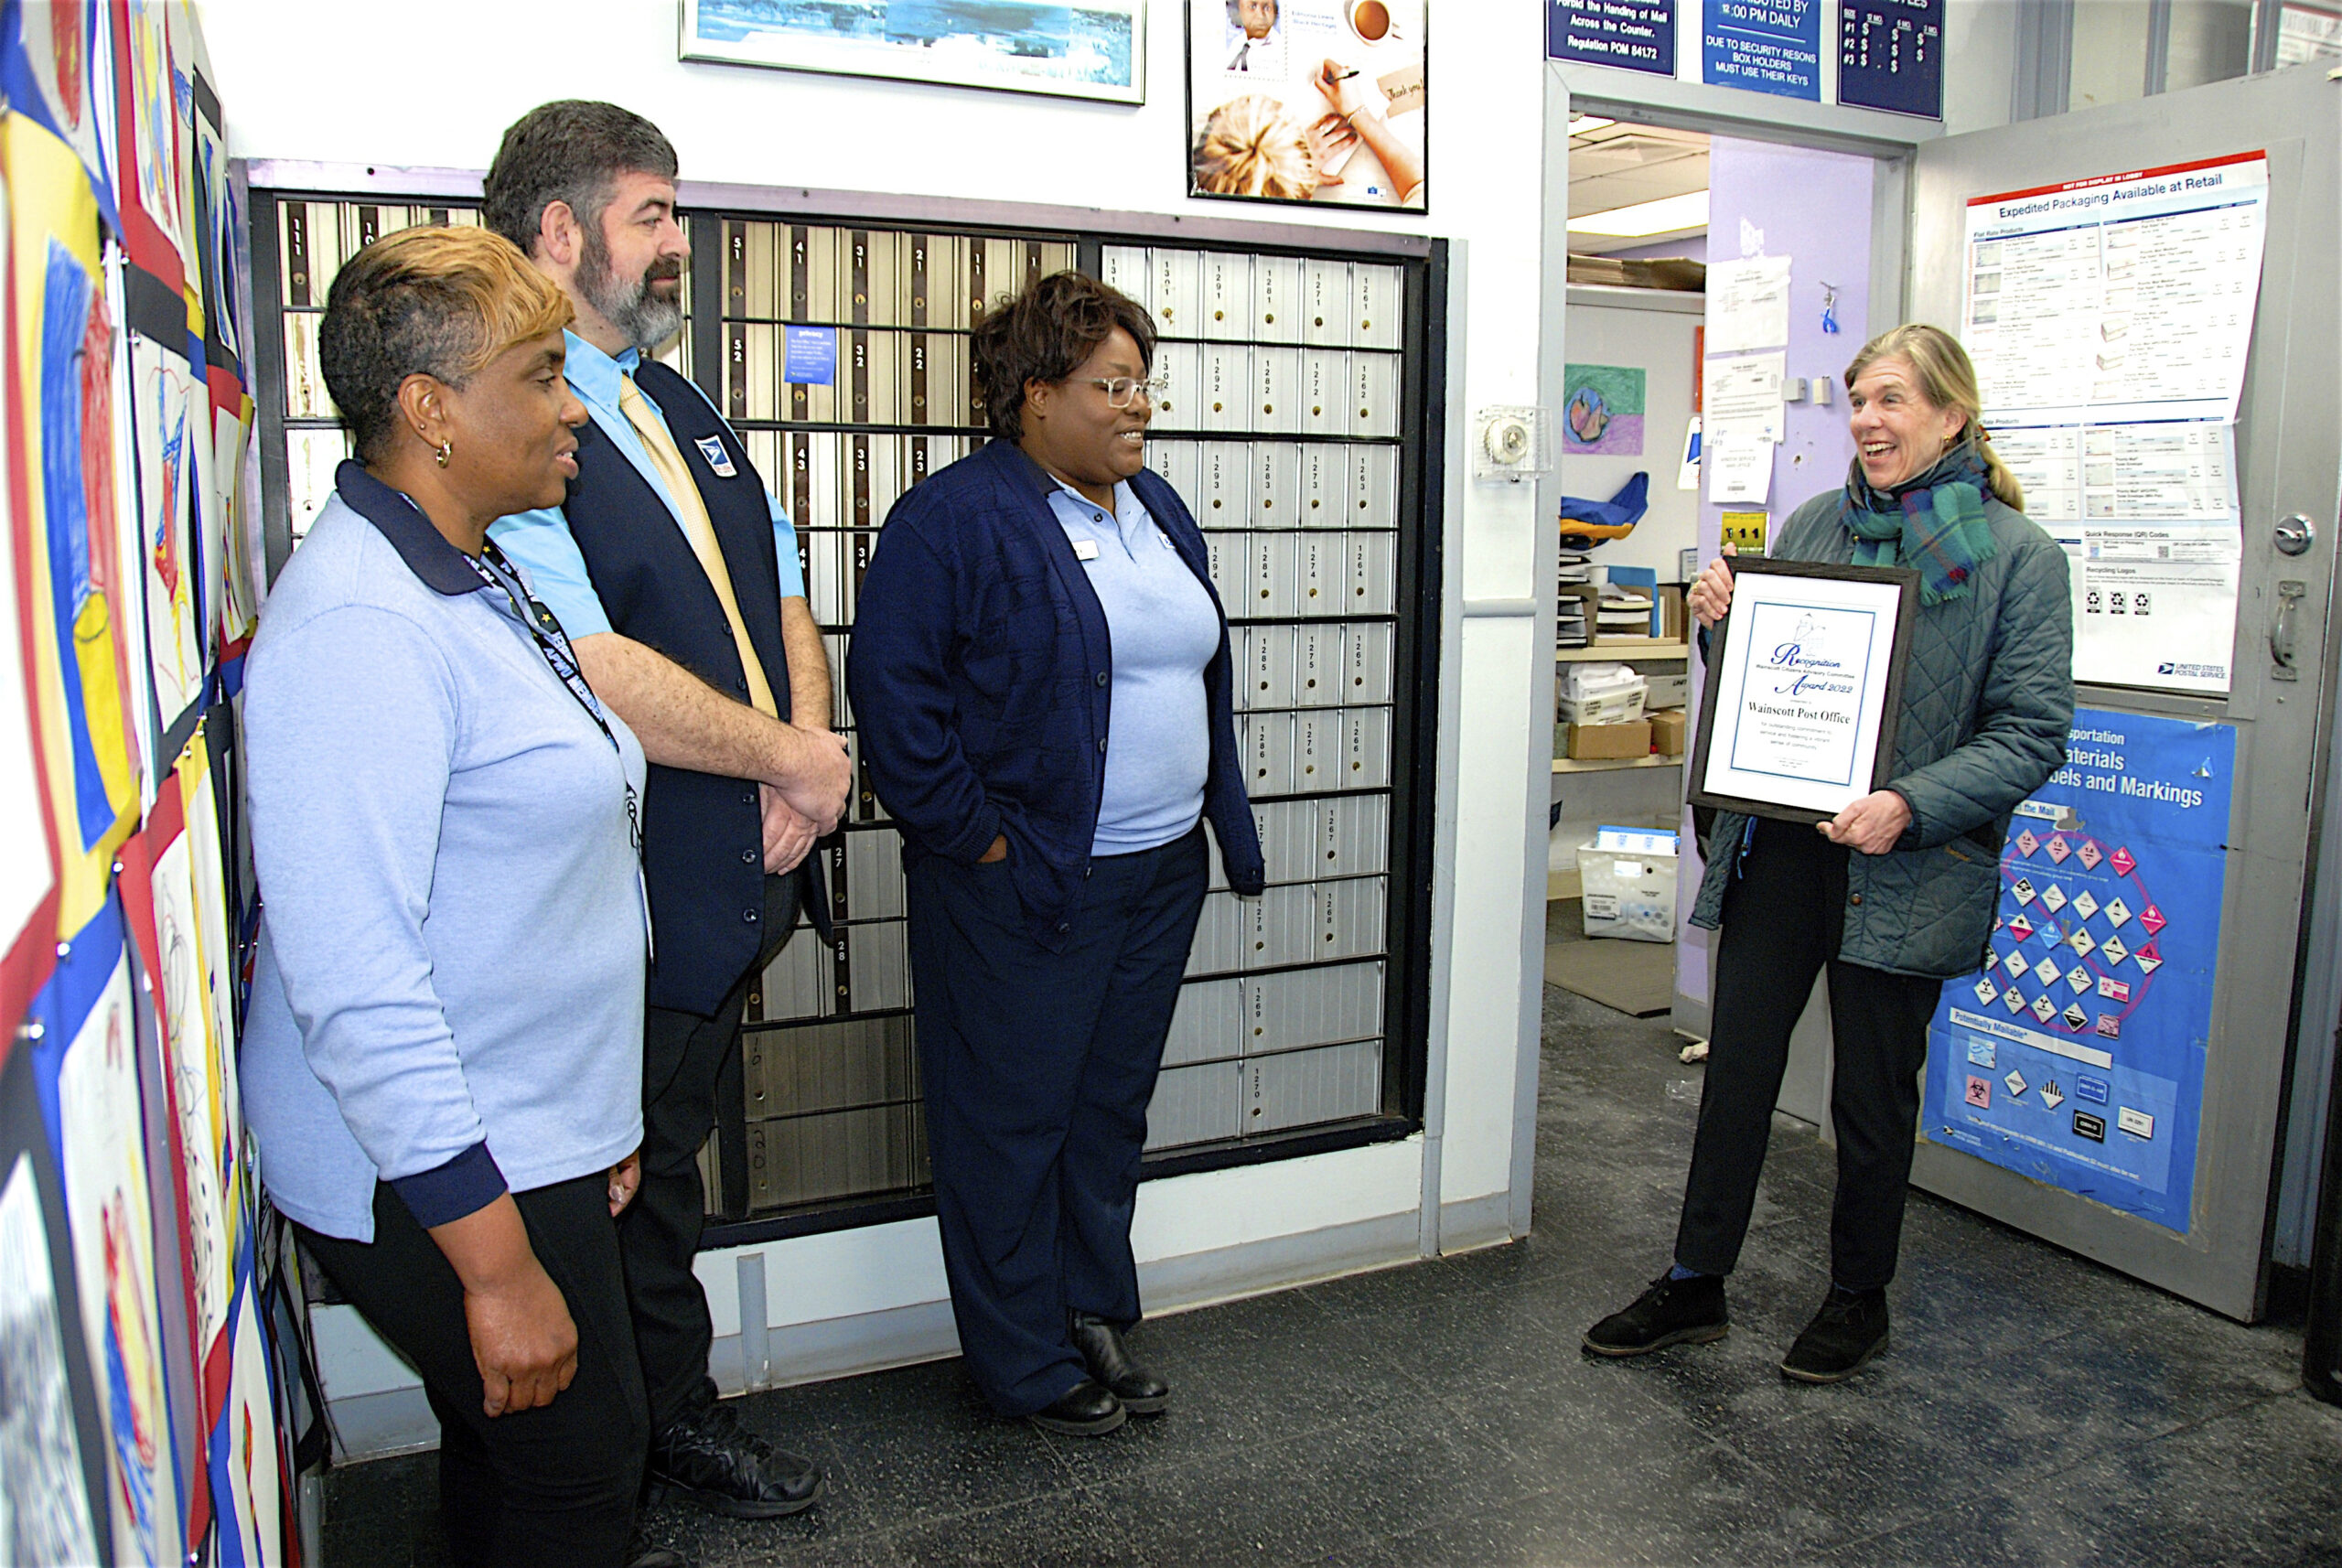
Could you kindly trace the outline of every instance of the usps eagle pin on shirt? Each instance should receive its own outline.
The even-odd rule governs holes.
[[[718,437],[695,438],[695,444],[715,475],[720,478],[730,478],[736,477],[736,469]]]

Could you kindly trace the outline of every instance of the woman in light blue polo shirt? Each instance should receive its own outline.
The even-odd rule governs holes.
[[[338,273],[320,331],[324,374],[360,452],[272,591],[248,662],[249,806],[264,915],[241,1075],[265,1187],[344,1294],[420,1372],[441,1428],[442,1513],[457,1562],[615,1565],[627,1561],[649,1423],[613,1222],[636,1185],[645,926],[635,833],[644,758],[627,725],[593,698],[561,630],[485,535],[495,518],[562,500],[585,411],[562,379],[568,301],[508,242],[480,229],[415,229],[376,241]]]

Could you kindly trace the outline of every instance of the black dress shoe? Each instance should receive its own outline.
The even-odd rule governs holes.
[[[677,1552],[666,1548],[650,1547],[647,1548],[631,1548],[626,1568],[692,1568],[689,1561]]]
[[[1044,1409],[1031,1413],[1028,1420],[1045,1430],[1070,1435],[1091,1436],[1111,1433],[1126,1423],[1128,1412],[1114,1393],[1096,1381],[1084,1380]]]
[[[811,1505],[825,1487],[821,1471],[809,1460],[776,1450],[760,1436],[743,1428],[730,1406],[719,1403],[676,1420],[655,1436],[647,1476],[654,1499],[662,1492],[674,1492],[711,1511],[735,1518],[761,1519],[793,1514]]]
[[[1611,1359],[1638,1356],[1678,1344],[1712,1342],[1724,1337],[1730,1327],[1722,1276],[1705,1274],[1681,1281],[1663,1274],[1629,1306],[1595,1323],[1582,1338],[1585,1350]]]
[[[1069,1316],[1072,1343],[1081,1353],[1094,1380],[1112,1392],[1131,1414],[1145,1416],[1159,1414],[1167,1407],[1169,1390],[1164,1380],[1130,1359],[1119,1330],[1106,1319],[1076,1311]]]
[[[1845,1380],[1889,1347],[1888,1313],[1884,1288],[1864,1293],[1842,1293],[1834,1288],[1816,1316],[1799,1335],[1781,1364],[1781,1371],[1789,1380],[1826,1385]]]

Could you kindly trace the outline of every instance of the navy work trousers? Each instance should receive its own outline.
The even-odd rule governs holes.
[[[1794,1029],[1819,973],[1826,964],[1833,1040],[1832,1120],[1838,1144],[1838,1173],[1832,1227],[1832,1280],[1851,1291],[1884,1287],[1895,1274],[1920,1100],[1919,1074],[1942,980],[1896,974],[1844,961],[1838,955],[1848,897],[1848,851],[1805,824],[1759,819],[1749,854],[1725,897],[1713,994],[1710,1052],[1675,1255],[1682,1268],[1724,1274],[1734,1268],[1748,1225]]]
[[[1021,1416],[1051,1403],[1090,1375],[1069,1334],[1069,1309],[1129,1326],[1141,1314],[1130,1232],[1150,1101],[1207,884],[1207,854],[1201,827],[1158,849],[1094,860],[1066,951],[1048,952],[1030,938],[1007,862],[972,865],[926,856],[908,870],[908,919],[922,1082],[945,1264],[963,1358],[978,1387],[1002,1413]]]

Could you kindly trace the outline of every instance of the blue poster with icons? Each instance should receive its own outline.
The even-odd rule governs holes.
[[[2218,959],[2235,737],[2228,725],[2084,709],[2075,714],[2066,766],[2014,816],[2001,862],[2001,895],[1984,969],[1946,983],[1930,1034],[1920,1131],[1928,1139],[2183,1233],[2190,1228],[2197,1131]]]
[[[1708,83],[1818,102],[1821,91],[1821,0],[1704,0],[1703,38],[1703,79]]]

